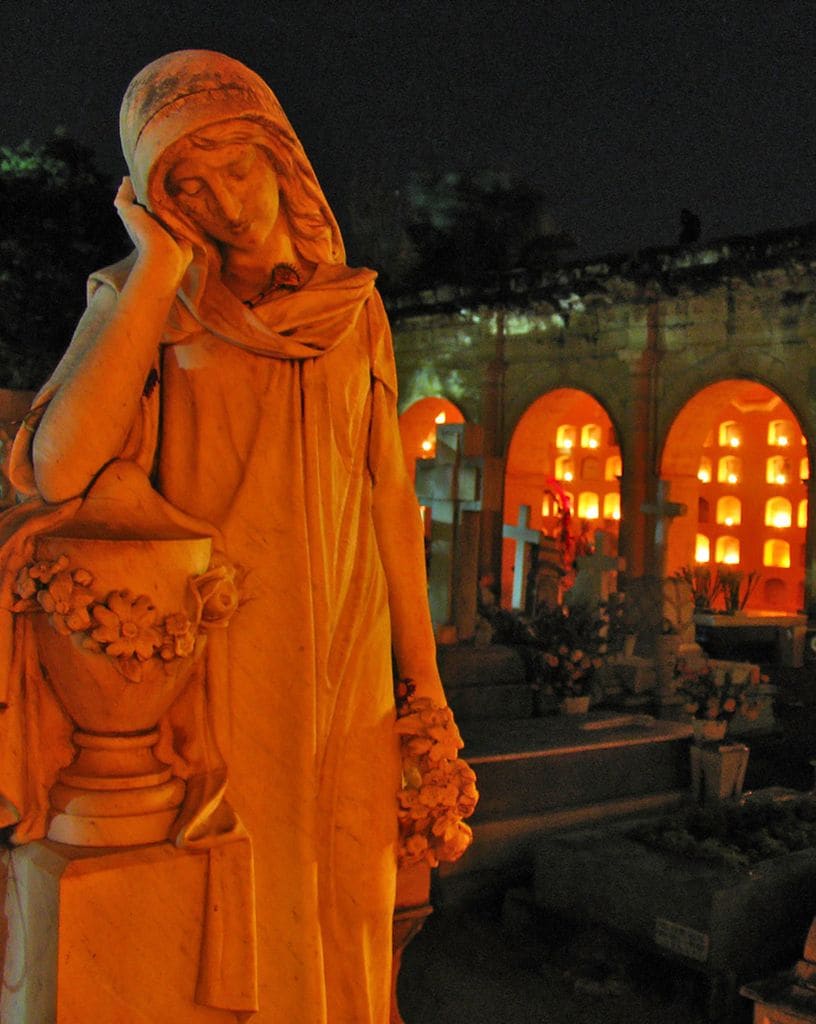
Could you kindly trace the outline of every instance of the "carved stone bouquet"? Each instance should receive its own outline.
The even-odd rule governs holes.
[[[399,862],[401,866],[425,861],[433,868],[443,861],[456,861],[472,843],[472,830],[462,821],[473,813],[478,799],[474,771],[457,755],[463,744],[450,708],[436,705],[428,699],[414,697],[412,685],[402,682],[403,696],[398,702],[397,732],[401,738],[403,773],[403,789],[398,793],[399,843]]]
[[[83,649],[110,657],[119,672],[133,683],[141,681],[145,663],[156,657],[167,666],[176,658],[189,657],[194,653],[200,630],[225,627],[237,606],[238,596],[233,567],[223,564],[211,566],[208,571],[189,580],[194,612],[191,616],[181,609],[161,617],[148,596],[135,594],[125,589],[94,596],[94,575],[84,567],[71,568],[67,554],[60,554],[55,560],[35,560],[19,569],[13,588],[16,600],[12,607],[13,612],[46,612],[52,629],[63,636],[75,636]]]

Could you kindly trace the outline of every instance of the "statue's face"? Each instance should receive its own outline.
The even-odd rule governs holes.
[[[279,215],[279,194],[277,176],[266,153],[255,145],[248,143],[225,143],[212,149],[186,148],[166,177],[167,190],[183,213],[207,236],[224,246],[251,253],[263,246],[272,232]]]

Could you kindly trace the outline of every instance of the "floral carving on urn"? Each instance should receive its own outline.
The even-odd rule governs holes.
[[[207,536],[147,537],[83,536],[86,531],[68,528],[64,535],[58,532],[35,539],[34,560],[20,569],[15,582],[15,612],[31,615],[39,660],[49,682],[76,728],[72,738],[79,752],[71,764],[62,769],[50,793],[52,815],[48,832],[50,839],[82,846],[118,846],[165,840],[184,797],[185,783],[155,756],[159,722],[187,684],[205,648],[207,630],[226,626],[239,601],[232,566],[212,563],[212,540]]]

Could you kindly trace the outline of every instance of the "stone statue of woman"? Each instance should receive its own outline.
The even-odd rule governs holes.
[[[63,360],[35,403],[13,455],[14,482],[45,510],[71,507],[113,459],[143,466],[160,495],[180,513],[212,524],[241,579],[241,598],[207,700],[218,757],[226,764],[226,797],[251,838],[254,858],[259,1022],[385,1024],[388,1018],[392,911],[394,904],[401,756],[395,724],[394,666],[416,707],[445,708],[427,606],[421,526],[397,435],[395,370],[389,328],[371,271],[348,268],[338,227],[301,146],[270,88],[245,66],[216,52],[182,51],[162,57],[135,76],[123,100],[120,129],[129,170],[114,203],[135,247],[130,257],[91,276],[88,307]],[[193,757],[186,806],[176,841],[191,841],[215,828],[221,791],[196,786]],[[37,838],[37,818],[9,797],[24,838]],[[465,826],[449,831],[455,854],[468,842]],[[50,771],[40,765],[32,773],[46,787]]]

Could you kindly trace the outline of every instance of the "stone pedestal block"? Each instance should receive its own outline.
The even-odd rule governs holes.
[[[179,850],[166,843],[135,848],[108,850],[81,849],[44,840],[21,847],[11,854],[7,897],[8,945],[0,1004],[0,1020],[16,1024],[229,1024],[236,1024],[236,1014],[197,1005],[194,999],[199,960],[207,869],[207,854]]]

